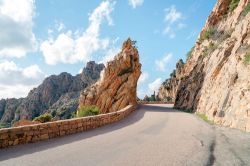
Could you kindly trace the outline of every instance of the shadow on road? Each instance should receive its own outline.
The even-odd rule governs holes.
[[[0,150],[0,161],[1,161],[21,156],[34,153],[56,147],[71,143],[77,141],[84,139],[90,138],[99,135],[114,131],[133,124],[141,120],[146,112],[150,111],[151,112],[179,112],[170,108],[157,105],[139,105],[139,107],[136,111],[132,113],[126,118],[118,122],[101,127],[88,131],[71,135],[66,136],[58,138],[55,138],[48,140],[40,142],[33,143],[21,145],[16,146],[5,149]]]

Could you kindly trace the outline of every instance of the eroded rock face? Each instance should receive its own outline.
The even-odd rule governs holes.
[[[178,61],[176,65],[176,70],[171,74],[169,79],[166,79],[162,84],[159,89],[158,95],[157,95],[160,100],[163,101],[175,101],[176,97],[176,93],[180,83],[183,78],[184,68],[185,63],[184,63],[182,59]]]
[[[246,13],[245,7],[250,4],[249,0],[240,0],[238,7],[232,11],[229,11],[229,5],[231,1],[225,0],[218,0],[218,1],[203,29],[191,55],[184,67],[183,77],[178,87],[176,95],[175,106],[184,109],[191,109],[194,111],[205,113],[209,118],[211,120],[218,124],[243,130],[250,131],[250,63],[244,63],[245,56],[250,53],[250,13]]]
[[[99,79],[100,73],[103,70],[104,66],[103,64],[97,64],[93,61],[87,63],[86,67],[83,69],[82,73],[75,76],[65,72],[58,75],[53,75],[45,79],[41,85],[34,89],[30,91],[26,98],[18,99],[4,99],[0,100],[0,124],[8,124],[12,123],[16,121],[25,119],[30,120],[46,112],[48,112],[58,119],[64,119],[69,118],[72,112],[76,111],[78,104],[80,93],[80,91],[93,84]]]
[[[128,39],[123,45],[122,50],[119,54],[115,56],[114,60],[108,62],[101,76],[100,80],[93,85],[83,91],[82,91],[79,102],[79,106],[82,107],[92,105],[96,105],[100,109],[101,113],[115,112],[125,107],[130,104],[135,105],[137,104],[137,95],[136,97],[137,82],[140,76],[141,72],[141,65],[139,62],[139,55],[138,51],[131,40],[132,39]]]

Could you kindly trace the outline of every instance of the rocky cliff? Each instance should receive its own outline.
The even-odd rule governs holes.
[[[137,104],[137,98],[136,94],[137,84],[138,79],[141,73],[141,65],[139,62],[139,54],[137,49],[134,44],[136,43],[130,39],[129,39],[123,43],[122,51],[117,55],[115,56],[114,60],[108,62],[101,76],[100,80],[93,85],[82,91],[79,102],[79,106],[82,107],[90,105],[94,105],[98,107],[102,113],[114,112],[119,110],[125,107],[130,104],[134,105]]]
[[[175,101],[176,97],[176,93],[179,85],[181,81],[183,78],[183,73],[184,65],[185,65],[182,59],[178,61],[176,65],[176,70],[175,70],[170,74],[170,78],[165,80],[162,84],[159,89],[158,95],[157,95],[160,100],[163,101]]]
[[[250,48],[250,4],[249,0],[218,0],[218,1],[207,21],[184,67],[183,72],[183,77],[178,86],[176,94],[175,106],[182,109],[190,109],[194,111],[205,113],[208,117],[211,120],[218,124],[243,130],[250,131]]]
[[[87,63],[86,67],[83,69],[82,73],[75,76],[73,76],[68,73],[61,73],[59,76],[53,75],[45,79],[41,85],[34,89],[30,91],[26,98],[18,99],[4,99],[0,100],[0,124],[9,124],[15,121],[22,119],[26,119],[30,120],[46,112],[48,112],[58,119],[62,119],[69,118],[72,112],[76,110],[78,106],[78,102],[80,94],[80,91],[84,89],[88,86],[94,83],[99,79],[100,73],[103,70],[104,66],[103,64],[97,64],[92,61]]]

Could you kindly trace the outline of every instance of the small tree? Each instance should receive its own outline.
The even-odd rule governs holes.
[[[78,108],[77,112],[72,114],[73,119],[74,118],[83,117],[97,115],[101,112],[100,111],[98,107],[94,105],[90,106],[86,106]]]
[[[176,77],[176,70],[173,70],[173,71],[170,75],[171,78]]]
[[[50,122],[52,119],[52,115],[47,113],[43,114],[33,119],[34,122],[38,122],[43,123]]]

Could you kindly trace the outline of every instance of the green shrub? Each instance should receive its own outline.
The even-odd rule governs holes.
[[[52,120],[52,115],[47,113],[46,113],[44,114],[43,114],[33,119],[33,121],[42,123],[49,122]]]
[[[206,122],[212,124],[212,120],[211,122],[206,115],[206,114],[198,112],[194,113],[200,118],[204,120]]]
[[[189,50],[191,51],[187,52],[186,56],[186,60],[190,59],[193,51],[194,50],[194,46]]]
[[[231,2],[229,6],[229,10],[230,12],[234,11],[234,9],[239,5],[237,4],[241,1],[239,0],[231,0]]]
[[[174,100],[169,96],[168,96],[164,98],[164,101],[168,102],[172,102]]]
[[[217,31],[214,27],[210,27],[208,28],[202,33],[201,38],[200,37],[201,42],[205,40],[209,40],[213,35],[217,33]]]
[[[1,124],[0,125],[0,129],[3,128],[7,128],[11,127],[11,123],[3,123]]]
[[[176,70],[173,70],[171,74],[170,75],[171,78],[176,77]]]
[[[246,53],[246,56],[245,54],[243,62],[246,66],[247,65],[250,63],[250,52],[248,53]]]
[[[84,117],[89,116],[98,115],[99,113],[100,112],[98,107],[96,106],[85,106],[80,108],[79,108],[76,113],[73,113],[72,116],[73,118]]]
[[[242,14],[244,16],[245,16],[249,13],[250,9],[250,2],[248,2],[248,4],[245,8]]]

